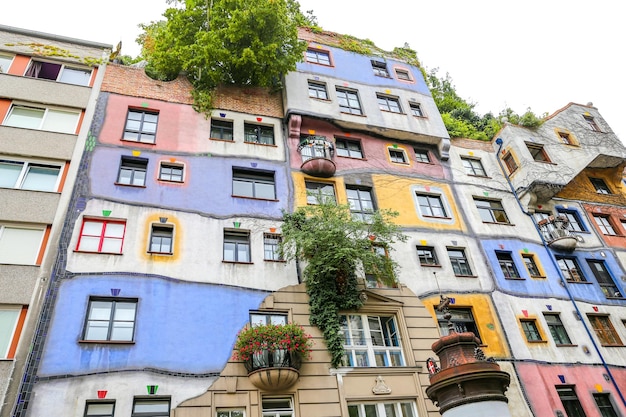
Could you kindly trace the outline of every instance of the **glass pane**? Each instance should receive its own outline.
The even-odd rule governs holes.
[[[101,235],[102,231],[104,225],[103,222],[97,221],[85,221],[83,224],[82,234],[84,235],[99,236]]]
[[[245,244],[238,244],[237,247],[237,258],[238,262],[248,262],[250,261],[249,252],[249,246]]]
[[[116,302],[115,306],[115,310],[114,319],[117,320],[122,320],[133,321],[135,316],[136,303],[132,302]]]
[[[248,181],[243,181],[234,179],[233,182],[233,195],[239,196],[252,197],[254,196],[253,191],[253,183]]]
[[[385,412],[386,417],[396,417],[396,414],[394,404],[384,404]]]
[[[25,264],[30,265],[36,262],[42,240],[43,232],[42,230],[5,227],[0,230],[0,263],[13,264]]]
[[[96,321],[94,322],[90,321],[87,326],[85,336],[85,340],[107,340],[109,323],[108,321]]]
[[[365,416],[366,417],[377,417],[376,406],[373,404],[366,404],[365,406],[364,404]]]
[[[141,186],[145,185],[146,173],[145,171],[135,171],[133,181],[133,185],[136,185]]]
[[[75,134],[79,113],[56,110],[48,110],[41,129],[57,132]]]
[[[94,237],[82,236],[79,243],[78,250],[82,251],[86,251],[93,252],[98,251],[99,244],[100,242],[100,238],[98,237]]]
[[[132,341],[134,324],[133,322],[114,322],[112,332],[110,340],[123,341]]]
[[[104,236],[107,237],[111,237],[122,238],[124,235],[125,224],[123,223],[107,223],[106,226]]]
[[[236,244],[234,243],[225,242],[224,245],[224,260],[227,261],[234,261],[236,260],[235,256]]]
[[[275,199],[274,186],[273,184],[260,183],[256,183],[256,198],[273,199]]]
[[[16,323],[19,316],[20,310],[18,309],[9,309],[5,310],[0,310],[0,358],[5,358],[7,354],[12,338]]]
[[[118,183],[128,185],[130,186],[133,173],[133,171],[129,169],[125,169],[123,167],[120,171],[119,177],[118,179]]]
[[[8,73],[9,68],[13,60],[13,56],[5,55],[0,55],[0,73]]]
[[[137,400],[134,405],[133,410],[134,413],[148,413],[165,412],[169,412],[169,402],[162,400],[140,400],[142,401]]]
[[[349,405],[348,407],[349,417],[359,417],[358,408],[358,406],[354,405]]]
[[[401,403],[400,405],[402,413],[402,417],[414,417],[414,415],[413,408],[411,403]]]
[[[41,191],[55,191],[55,187],[60,170],[60,168],[56,167],[34,166],[30,166],[26,174],[22,187],[23,189]]]
[[[376,350],[375,355],[376,366],[383,367],[389,366],[386,359],[386,355],[384,351],[377,351]]]
[[[370,366],[369,363],[369,359],[367,353],[367,351],[354,351],[355,355],[356,364],[353,365],[356,366],[362,367],[366,366]]]
[[[23,167],[23,163],[19,162],[7,161],[0,161],[0,187],[12,188],[15,187]]]
[[[70,68],[64,68],[58,81],[73,84],[79,85],[86,86],[88,85],[91,77],[91,70],[87,70]]]
[[[113,411],[114,404],[110,403],[96,403],[87,405],[87,416],[95,415],[93,416],[100,415],[112,415]]]
[[[112,302],[106,301],[92,301],[90,305],[90,309],[89,318],[91,320],[109,320],[111,314]]]
[[[101,252],[117,253],[121,253],[123,240],[121,239],[108,239],[108,238],[103,240],[102,245]]]
[[[22,128],[39,129],[42,121],[45,110],[41,109],[35,109],[23,107],[13,107],[11,113],[7,119],[4,124],[7,126],[19,127]]]
[[[398,352],[392,351],[390,352],[389,353],[391,362],[390,366],[404,366],[404,362],[403,361],[401,352]]]

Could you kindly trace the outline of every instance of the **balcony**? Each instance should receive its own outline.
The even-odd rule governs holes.
[[[556,250],[569,251],[573,251],[579,239],[568,229],[569,222],[566,216],[559,215],[557,216],[550,216],[539,221],[538,225],[543,235],[549,246]]]
[[[336,167],[332,159],[334,152],[334,144],[326,139],[324,136],[306,136],[301,139],[298,148],[302,158],[301,170],[305,173],[312,176],[324,178],[332,177],[336,171]]]

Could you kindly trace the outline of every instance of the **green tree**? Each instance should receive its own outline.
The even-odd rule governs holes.
[[[399,227],[390,221],[397,213],[386,211],[378,211],[366,222],[353,219],[348,206],[335,204],[319,195],[320,204],[299,208],[293,213],[285,213],[282,228],[283,239],[281,249],[285,259],[299,259],[305,261],[306,265],[303,272],[310,301],[310,322],[321,330],[332,358],[331,363],[336,367],[341,365],[344,353],[339,318],[339,310],[356,309],[362,305],[357,286],[357,270],[359,269],[375,276],[377,280],[390,284],[395,283],[396,263],[388,256],[383,256],[376,251],[377,246],[391,251],[394,241],[405,241],[405,237],[400,231]]]
[[[173,79],[182,72],[186,73],[193,86],[196,109],[207,112],[211,107],[211,92],[219,85],[230,84],[280,88],[283,74],[295,69],[295,65],[302,59],[306,44],[298,39],[298,26],[309,24],[312,17],[305,17],[300,11],[298,2],[294,0],[170,0],[171,5],[164,13],[165,20],[139,26],[144,30],[137,40],[143,45],[142,54],[148,62],[147,72],[156,79]]]

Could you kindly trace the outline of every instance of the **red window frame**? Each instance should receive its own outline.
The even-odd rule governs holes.
[[[121,254],[123,249],[123,243],[125,238],[126,222],[125,220],[115,219],[85,218],[84,218],[82,223],[79,237],[76,248],[76,251],[84,252],[105,253],[117,253]],[[104,242],[105,244],[105,239],[110,239],[121,240],[120,248],[119,252],[114,252],[102,251]],[[123,231],[121,237],[115,236],[106,236],[106,224],[123,224]],[[84,237],[99,238],[97,250],[89,250],[81,249],[81,243]],[[89,222],[96,223],[101,223],[100,234],[87,234],[85,231],[85,224]]]

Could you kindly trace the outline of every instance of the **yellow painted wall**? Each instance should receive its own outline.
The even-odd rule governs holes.
[[[312,177],[299,172],[292,173],[294,187],[295,207],[307,206],[307,199],[305,181],[315,182],[318,183],[333,184],[335,188],[335,195],[339,204],[347,204],[344,180],[340,177],[322,178]]]
[[[170,214],[164,215],[154,214],[147,217],[144,225],[143,242],[145,242],[145,246],[140,253],[140,256],[144,259],[153,262],[171,262],[178,261],[183,252],[182,243],[182,228],[178,220]],[[150,239],[152,227],[153,224],[160,224],[160,217],[167,217],[166,226],[173,226],[173,240],[172,244],[173,252],[171,255],[167,254],[154,254],[148,252],[148,246],[150,243]]]

